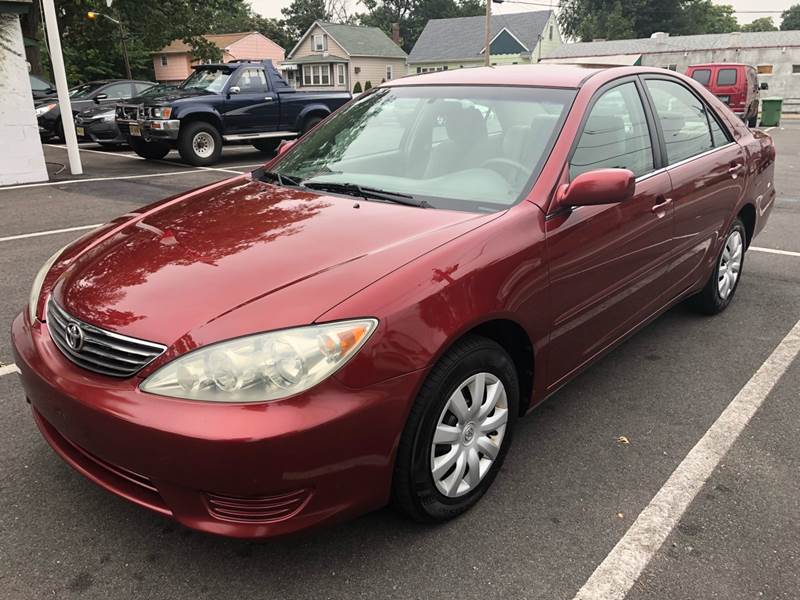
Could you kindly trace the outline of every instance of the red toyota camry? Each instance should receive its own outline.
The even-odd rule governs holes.
[[[620,341],[684,298],[707,315],[724,311],[736,293],[748,245],[764,225],[773,204],[774,145],[768,135],[749,129],[699,83],[666,70],[637,68],[593,70],[559,66],[519,66],[444,72],[392,81],[351,102],[260,170],[173,197],[120,217],[56,253],[36,275],[28,309],[12,324],[16,358],[34,418],[47,442],[75,469],[109,491],[202,531],[241,537],[275,536],[357,515],[391,502],[414,519],[431,522],[453,518],[474,505],[491,485],[510,446],[514,422]]]

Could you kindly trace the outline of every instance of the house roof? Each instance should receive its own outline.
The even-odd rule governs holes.
[[[202,37],[214,44],[222,50],[227,48],[236,42],[256,32],[242,32],[240,33],[216,34],[207,34]],[[160,50],[155,54],[183,53],[192,51],[192,47],[178,38]]]
[[[375,27],[366,27],[332,23],[320,21],[315,21],[288,55],[291,57],[302,42],[309,34],[314,27],[318,25],[350,56],[361,56],[395,58],[406,59],[406,53],[398,46],[381,30]]]
[[[481,58],[485,43],[485,16],[476,16],[429,20],[408,57],[409,63],[457,60],[476,60]],[[529,49],[534,49],[551,16],[551,11],[534,11],[512,14],[496,14],[491,17],[491,37],[495,38],[505,28]]]
[[[284,61],[284,64],[307,64],[312,63],[316,64],[335,63],[347,63],[348,59],[333,54],[321,55],[315,54],[313,55],[309,55],[295,59]]]
[[[772,31],[770,32],[739,32],[720,34],[708,34],[685,36],[667,36],[663,37],[565,44],[549,53],[545,58],[575,58],[580,57],[637,54],[645,54],[734,48],[800,46],[800,31]]]

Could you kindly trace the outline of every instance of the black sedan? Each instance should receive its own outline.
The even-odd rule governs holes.
[[[112,108],[117,101],[139,95],[156,84],[152,82],[133,80],[125,80],[117,79],[95,81],[82,84],[70,89],[70,96],[73,113],[77,114],[91,108],[104,105]],[[57,138],[63,141],[63,126],[57,98],[49,97],[36,102],[35,109],[39,127],[40,136],[44,139]]]

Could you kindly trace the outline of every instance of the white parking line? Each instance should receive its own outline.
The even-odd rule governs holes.
[[[188,175],[191,173],[187,170],[168,172],[121,176],[88,178],[80,179],[71,179],[59,181],[55,181],[9,186],[0,188],[0,191],[29,188],[63,185],[81,183],[107,181],[138,179],[155,177],[174,176]],[[225,172],[241,174],[243,172],[225,170]],[[209,169],[213,171],[222,171],[222,169]]]
[[[677,524],[691,502],[776,384],[800,352],[800,321],[798,321],[681,463],[628,530],[575,596],[573,600],[622,600],[636,582],[643,570]]]
[[[789,251],[762,247],[752,247],[752,246],[748,249],[753,251],[780,255],[796,257],[800,257],[800,252]]]
[[[91,225],[79,226],[66,228],[22,234],[15,235],[4,237],[0,237],[0,242],[12,241],[22,239],[38,237],[71,232],[93,229],[98,227],[102,224],[93,224]]]
[[[8,365],[0,365],[0,377],[13,373],[19,373],[19,370],[16,365],[12,363]]]

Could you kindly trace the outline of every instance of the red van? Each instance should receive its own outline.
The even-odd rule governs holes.
[[[751,127],[756,126],[759,103],[760,90],[768,90],[768,86],[765,82],[759,86],[757,78],[757,71],[753,66],[734,63],[709,63],[689,66],[685,74],[694,79],[706,87],[721,100],[729,106],[733,112]]]

